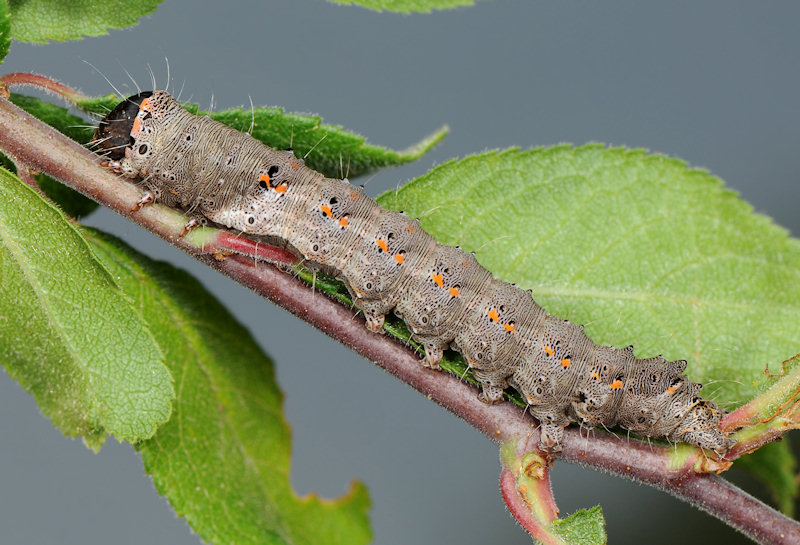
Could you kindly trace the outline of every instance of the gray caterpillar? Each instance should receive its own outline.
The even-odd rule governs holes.
[[[718,429],[723,412],[698,394],[702,386],[682,375],[687,362],[635,358],[632,348],[618,349],[593,343],[579,326],[548,314],[532,300],[531,293],[494,278],[472,255],[440,243],[404,214],[383,209],[349,181],[328,178],[306,166],[289,151],[276,151],[247,135],[210,119],[189,114],[168,92],[142,92],[121,102],[99,125],[94,139],[111,160],[110,167],[125,176],[139,179],[148,190],[139,205],[156,201],[188,211],[194,224],[205,219],[242,232],[288,243],[295,252],[316,267],[332,272],[344,281],[371,332],[381,332],[385,314],[392,311],[404,321],[425,351],[423,364],[436,369],[446,347],[460,352],[483,387],[478,398],[487,403],[501,402],[504,388],[513,387],[527,400],[529,412],[541,423],[541,449],[550,452],[559,450],[564,428],[572,421],[588,426],[621,427],[643,436],[690,443],[724,456],[734,442]]]

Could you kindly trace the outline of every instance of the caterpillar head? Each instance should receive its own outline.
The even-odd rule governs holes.
[[[99,153],[109,158],[117,170],[129,177],[139,177],[144,175],[148,157],[153,154],[153,141],[157,139],[157,133],[163,122],[181,109],[180,104],[166,91],[145,91],[129,97],[116,106],[99,124],[94,134],[93,143]]]
[[[151,97],[154,92],[146,91],[124,99],[101,120],[94,134],[93,143],[100,154],[116,161],[121,160],[125,155],[125,149],[133,145],[134,141],[131,135],[134,122],[139,112],[142,102]]]

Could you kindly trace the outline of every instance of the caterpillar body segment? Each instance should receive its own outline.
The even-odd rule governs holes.
[[[579,326],[548,314],[534,302],[529,292],[494,278],[471,254],[439,243],[406,215],[380,208],[361,188],[311,170],[290,152],[271,149],[247,135],[209,119],[188,113],[167,92],[157,91],[133,96],[114,109],[99,125],[95,139],[111,159],[112,166],[125,176],[140,179],[154,199],[216,223],[255,236],[282,240],[312,265],[334,272],[343,280],[372,331],[380,331],[386,314],[392,311],[406,322],[414,338],[425,347],[424,364],[436,368],[446,347],[460,351],[482,386],[481,399],[490,404],[501,400],[503,389],[512,386],[527,400],[531,414],[542,423],[541,448],[550,451],[559,450],[564,428],[572,421],[591,426],[619,426],[644,436],[687,442],[724,456],[733,442],[718,429],[722,411],[698,395],[701,386],[682,375],[687,362],[667,362],[662,358],[636,359],[631,348],[618,349],[593,343]]]

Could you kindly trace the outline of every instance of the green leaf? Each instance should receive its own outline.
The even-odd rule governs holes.
[[[92,139],[93,128],[88,126],[85,120],[69,113],[66,109],[36,98],[12,93],[10,101],[37,118],[58,130],[70,138],[85,145]],[[37,184],[47,196],[55,202],[71,217],[84,217],[99,207],[97,203],[46,175],[40,174],[36,176]]]
[[[11,15],[11,32],[13,37],[19,41],[45,43],[49,40],[59,41],[76,40],[86,36],[96,36],[107,34],[109,29],[117,29],[138,24],[138,18],[154,12],[161,0],[141,0],[134,2],[122,0],[9,0]]]
[[[108,431],[120,440],[135,442],[152,436],[158,427],[170,417],[173,394],[170,373],[163,364],[163,356],[141,316],[117,286],[114,279],[97,259],[80,234],[57,208],[48,203],[6,170],[0,168],[0,275],[4,294],[0,302],[0,358],[9,374],[35,397],[43,413],[68,436],[84,435],[85,443],[95,450],[100,448]]]
[[[550,528],[551,532],[561,537],[567,544],[594,545],[605,545],[607,542],[607,537],[605,531],[605,525],[601,507],[597,506],[587,510],[583,509],[578,511],[563,519],[556,520]]]
[[[11,22],[7,0],[0,0],[0,63],[2,62],[9,52],[11,41]]]
[[[395,151],[367,144],[364,137],[345,130],[339,126],[323,124],[320,117],[288,113],[279,108],[260,107],[249,110],[234,108],[211,113],[200,111],[197,105],[184,104],[187,110],[195,114],[208,116],[239,131],[251,131],[252,136],[265,144],[277,149],[293,148],[296,157],[304,157],[308,166],[330,177],[356,177],[380,168],[404,164],[418,159],[436,145],[446,136],[449,129],[445,126],[403,151]],[[104,114],[110,106],[106,97],[79,102],[79,106],[89,112]]]
[[[371,539],[366,512],[370,504],[364,486],[355,482],[346,496],[330,502],[313,495],[298,499],[290,487],[290,433],[282,413],[282,396],[276,385],[272,363],[258,347],[248,332],[195,280],[182,271],[144,257],[111,236],[94,233],[89,236],[96,250],[125,291],[132,295],[164,350],[179,389],[174,417],[152,439],[139,445],[147,472],[152,475],[156,487],[204,540],[212,543],[317,545],[366,543]]]
[[[752,454],[744,457],[737,461],[736,467],[747,470],[764,482],[772,493],[773,499],[780,510],[789,517],[793,517],[795,510],[795,500],[798,494],[798,484],[796,480],[797,472],[797,462],[792,452],[788,441],[768,443]]]
[[[336,3],[351,5],[357,5],[369,9],[380,11],[386,11],[402,13],[410,13],[415,12],[424,13],[428,13],[434,10],[444,10],[462,6],[470,6],[474,4],[474,0],[332,0]]]
[[[752,208],[705,171],[689,169],[679,160],[637,151],[591,145],[575,148],[564,146],[526,151],[489,152],[446,163],[399,189],[380,196],[379,203],[421,218],[422,226],[443,242],[476,252],[478,260],[498,277],[533,289],[535,299],[553,314],[586,325],[587,334],[597,342],[619,346],[633,344],[639,357],[663,354],[670,359],[688,359],[687,373],[696,380],[712,383],[703,393],[729,407],[746,401],[763,387],[763,363],[781,361],[797,352],[800,335],[800,245],[767,218],[753,213]]]

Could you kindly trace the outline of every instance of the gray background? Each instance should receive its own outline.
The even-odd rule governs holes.
[[[415,164],[382,172],[369,179],[368,191],[374,195],[422,173],[447,159],[492,148],[598,141],[659,151],[710,169],[762,211],[797,234],[800,191],[797,181],[799,3],[795,2],[696,1],[644,2],[523,2],[496,0],[465,9],[428,15],[401,16],[335,6],[319,0],[197,2],[172,0],[132,30],[115,31],[109,36],[47,47],[15,44],[1,71],[33,71],[52,76],[94,95],[109,92],[109,85],[82,58],[99,67],[114,84],[133,92],[123,66],[145,87],[149,87],[148,62],[163,86],[168,56],[175,85],[206,107],[213,97],[218,108],[250,103],[282,106],[291,111],[313,112],[368,136],[372,143],[400,149],[447,122],[453,132],[435,151]],[[119,235],[144,252],[188,268],[244,322],[269,322],[271,327],[252,331],[276,363],[294,439],[292,478],[298,494],[316,490],[327,497],[342,494],[351,478],[363,479],[371,489],[376,543],[531,543],[505,512],[497,487],[498,449],[477,432],[365,361],[232,282],[204,268],[138,228],[101,209],[86,222]],[[199,540],[156,493],[132,448],[112,440],[95,456],[77,440],[66,439],[41,416],[31,397],[0,372],[0,544],[195,543]],[[561,512],[602,503],[614,543],[700,541],[733,543],[746,540],[712,519],[653,490],[559,463],[552,474]]]

